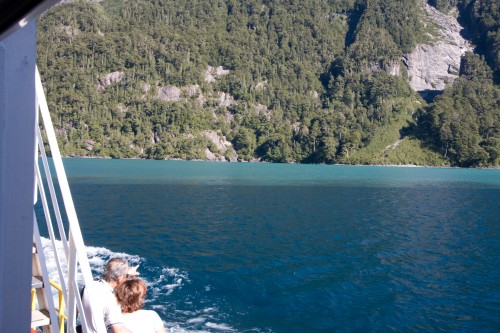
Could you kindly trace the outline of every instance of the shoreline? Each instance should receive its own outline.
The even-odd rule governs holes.
[[[429,168],[452,169],[473,169],[482,170],[480,169],[489,170],[500,170],[500,166],[498,167],[485,167],[471,168],[451,166],[438,166],[426,165],[404,164],[346,164],[342,163],[332,164],[319,163],[315,164],[303,163],[274,163],[277,164],[288,164],[311,165],[320,165],[343,166],[361,166],[384,167],[411,168]],[[234,161],[206,160],[198,159],[186,160],[178,158],[170,158],[157,161],[175,161],[198,162],[230,163],[273,163],[271,162],[264,162],[256,160],[246,161]],[[136,157],[130,158],[113,158],[108,156],[104,157],[100,156],[81,156],[69,155],[60,157],[64,158],[87,159],[104,159],[127,160],[149,160],[153,161],[156,159],[149,159]]]

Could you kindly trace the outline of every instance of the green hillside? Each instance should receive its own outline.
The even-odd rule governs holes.
[[[417,0],[345,0],[277,1],[196,0],[188,1],[158,0],[143,1],[106,0],[101,2],[74,1],[53,8],[38,21],[38,63],[63,154],[78,156],[203,159],[211,156],[216,159],[311,163],[448,165],[474,167],[499,165],[500,138],[499,133],[500,91],[497,83],[499,42],[479,55],[470,54],[465,58],[460,79],[429,105],[410,88],[405,77],[390,76],[387,69],[399,65],[402,53],[410,52],[426,36]],[[459,4],[462,19],[475,27],[474,36],[477,43],[500,36],[497,23],[491,24],[497,4],[493,1],[483,1],[478,5],[464,0],[458,3],[433,3],[442,11]]]

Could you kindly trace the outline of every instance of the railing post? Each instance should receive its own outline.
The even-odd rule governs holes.
[[[77,274],[79,269],[85,285],[92,281],[93,279],[73,201],[59,149],[53,126],[51,120],[40,77],[37,69],[36,74],[36,90],[39,108],[45,131],[50,148],[56,176],[59,184],[61,194],[69,224],[68,239],[65,239],[65,234],[55,192],[53,188],[52,178],[44,151],[43,143],[40,142],[40,150],[47,179],[52,199],[59,230],[65,251],[67,267],[67,280],[62,276],[61,263],[57,260],[58,269],[61,277],[61,283],[66,301],[68,316],[67,326],[68,332],[75,332],[77,309],[78,308],[83,330],[86,333],[87,327],[77,281]],[[47,219],[53,250],[56,251],[54,239],[54,233],[52,230],[52,223],[49,216]],[[41,188],[41,194],[44,192],[41,180],[39,180]],[[40,141],[42,139],[40,131],[38,135]],[[46,200],[43,198],[43,204],[46,205]]]
[[[41,128],[37,127],[36,131],[39,150],[46,178],[53,207],[53,211],[56,218],[59,234],[61,240],[65,240],[63,243],[64,253],[67,258],[68,255],[68,247],[66,233],[64,229],[63,223],[61,215],[57,197],[52,179],[53,179],[48,162],[40,129]],[[40,190],[44,189],[43,188],[43,184],[40,177],[39,184]],[[37,170],[39,170],[38,166],[37,162]],[[48,210],[48,205],[43,205],[46,206]]]
[[[70,232],[74,241],[80,267],[85,282],[92,281],[93,280],[80,228],[65,171],[52,123],[39,73],[37,68],[36,73],[36,92],[43,122],[47,137],[51,150],[52,157],[64,204],[68,218]]]
[[[79,290],[75,287],[76,283],[72,283],[77,280],[76,279],[77,268],[76,263],[76,251],[75,244],[71,233],[70,231],[69,244],[68,272],[68,299],[67,303],[68,319],[67,325],[69,330],[72,331],[76,324],[76,304],[75,299],[79,294]]]
[[[51,216],[41,176],[40,170],[37,168],[35,171],[38,186],[41,200],[42,204],[48,232],[50,239],[51,248],[54,253],[54,258],[56,262],[56,265],[62,288],[64,297],[66,297],[66,284],[64,278],[64,274],[62,270],[61,263],[60,254],[57,252],[55,240],[55,236],[52,224]],[[51,179],[47,179],[47,181],[50,185],[52,183]],[[67,262],[67,250],[63,255],[66,255],[65,258]],[[44,164],[46,164],[46,158],[44,155]],[[67,245],[64,247],[67,248]]]

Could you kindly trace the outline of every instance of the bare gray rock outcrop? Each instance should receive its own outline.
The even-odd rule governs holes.
[[[211,152],[207,147],[205,151],[206,155],[206,159],[212,161],[226,161],[226,156],[228,151],[230,152],[229,157],[229,161],[233,162],[237,161],[237,156],[234,150],[231,142],[227,141],[225,137],[219,136],[217,132],[209,130],[205,130],[207,131],[203,131],[203,135],[211,141],[223,155]]]
[[[225,70],[222,66],[215,67],[209,66],[205,72],[205,76],[204,74],[205,81],[210,83],[215,81],[218,77],[229,74],[229,70]]]
[[[80,30],[71,26],[61,26],[63,27],[59,27],[58,30],[60,32],[65,33],[70,36],[76,36],[80,34],[81,32]]]
[[[115,71],[117,72],[113,72],[106,75],[101,79],[100,79],[98,84],[97,85],[97,90],[103,91],[101,90],[103,90],[108,86],[112,84],[120,82],[124,77],[125,73],[121,71]]]
[[[179,88],[175,86],[167,86],[163,87],[159,87],[158,90],[158,98],[165,101],[179,101],[181,96],[182,90]]]
[[[462,28],[454,16],[445,14],[440,12],[428,4],[424,4],[427,15],[427,20],[426,24],[436,24],[438,27],[438,36],[430,36],[435,40],[430,44],[419,44],[411,54],[404,55],[402,60],[408,71],[408,78],[410,86],[416,91],[435,90],[442,90],[448,85],[452,83],[458,76],[460,65],[461,56],[467,51],[473,50],[468,41],[463,38],[460,33]]]
[[[233,96],[228,93],[222,92],[218,92],[218,98],[219,106],[225,106],[227,107],[232,105],[233,104],[237,104]]]
[[[164,101],[175,101],[173,102],[181,101],[182,99],[186,100],[186,97],[190,97],[197,96],[197,100],[200,105],[203,105],[206,101],[200,89],[199,85],[191,85],[189,86],[181,87],[181,88],[174,86],[168,86],[158,87],[157,96],[160,99]]]

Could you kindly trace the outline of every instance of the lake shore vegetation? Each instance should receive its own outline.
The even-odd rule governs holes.
[[[428,31],[416,0],[283,1],[249,0],[244,2],[233,0],[189,1],[149,0],[128,1],[108,0],[97,2],[77,0],[56,6],[39,18],[37,42],[38,63],[62,153],[67,156],[162,159],[200,159],[294,163],[417,165],[473,167],[498,167],[500,148],[500,33],[498,7],[495,1],[434,0],[429,3],[442,11],[458,8],[460,21],[466,26],[477,48],[463,57],[458,79],[435,98],[427,101],[409,86],[400,58],[426,38]],[[390,74],[391,68],[399,68],[401,75]]]

